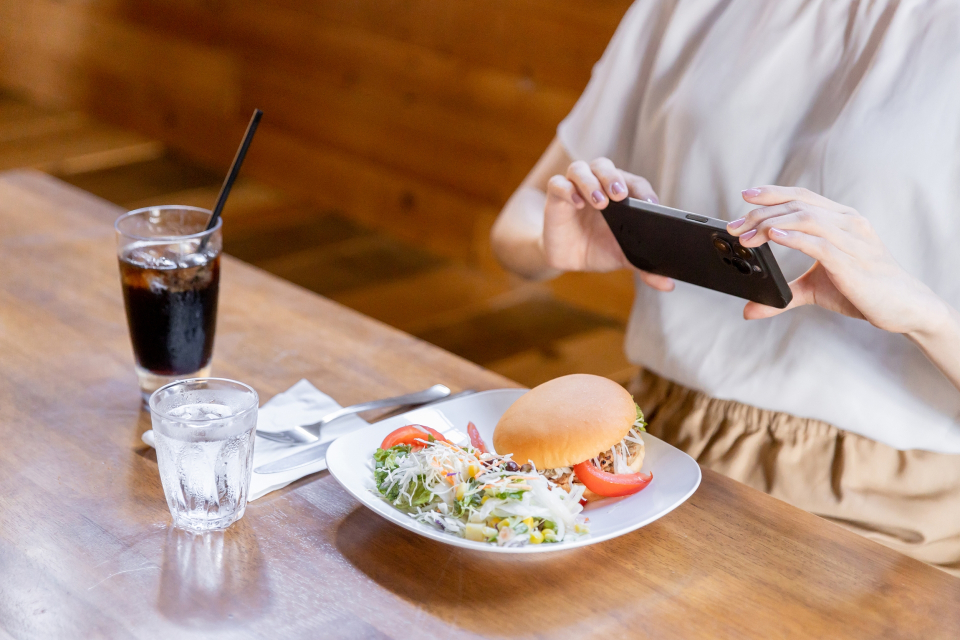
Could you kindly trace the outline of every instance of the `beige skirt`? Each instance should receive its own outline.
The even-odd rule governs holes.
[[[647,417],[649,432],[687,452],[701,465],[838,524],[900,552],[960,576],[960,455],[898,450],[817,420],[799,418],[730,401],[714,399],[644,370],[631,382],[631,391]]]

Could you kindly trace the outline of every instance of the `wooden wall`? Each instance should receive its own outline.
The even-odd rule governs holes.
[[[252,108],[261,107],[266,113],[245,172],[442,253],[482,264],[488,260],[487,232],[497,211],[552,138],[556,125],[571,108],[628,4],[629,0],[0,0],[0,85],[44,104],[79,108],[109,122],[143,132],[218,168],[228,165]]]

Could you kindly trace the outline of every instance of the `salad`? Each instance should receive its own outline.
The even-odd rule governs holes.
[[[589,533],[582,512],[583,485],[573,484],[566,490],[537,471],[531,464],[519,465],[508,455],[501,456],[488,452],[473,423],[467,426],[471,444],[461,446],[448,441],[438,431],[419,425],[408,425],[390,433],[373,455],[376,489],[383,498],[418,521],[466,539],[506,546],[553,543],[575,539]]]

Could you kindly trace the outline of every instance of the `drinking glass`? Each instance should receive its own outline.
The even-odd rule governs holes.
[[[159,206],[135,210],[121,216],[115,223],[122,288],[141,394],[145,402],[154,390],[170,382],[183,379],[209,376],[214,340],[218,300],[220,256],[222,245],[221,218],[211,230],[205,229],[211,214],[209,210],[184,206]]]
[[[149,401],[159,469],[164,492],[175,526],[195,531],[222,529],[241,518],[245,510],[250,484],[259,395],[250,386],[232,380],[213,378],[197,378],[170,383],[154,392]]]

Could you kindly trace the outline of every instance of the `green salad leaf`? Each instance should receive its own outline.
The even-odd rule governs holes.
[[[636,413],[636,421],[634,427],[639,429],[642,431],[646,431],[645,427],[647,424],[642,410],[639,405],[635,403]]]

